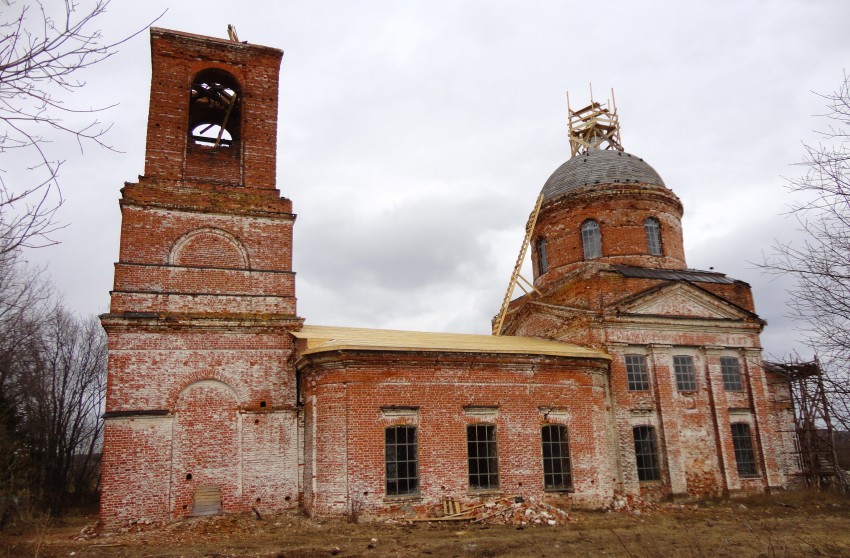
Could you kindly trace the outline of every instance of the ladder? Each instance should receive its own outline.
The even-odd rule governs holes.
[[[501,334],[502,329],[507,312],[514,290],[520,279],[534,291],[539,293],[532,283],[520,274],[521,267],[523,265],[534,227],[543,202],[543,193],[541,193],[536,200],[535,206],[528,219],[525,230],[525,236],[504,298],[498,314],[493,324],[492,333],[497,336]],[[527,295],[529,292],[521,283],[519,285]]]

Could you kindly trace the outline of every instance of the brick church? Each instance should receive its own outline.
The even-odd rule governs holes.
[[[121,238],[109,313],[101,317],[110,344],[103,458],[101,516],[106,525],[142,518],[165,521],[183,516],[249,510],[269,511],[298,508],[319,516],[415,514],[450,496],[470,505],[501,494],[544,497],[571,506],[604,507],[620,494],[653,500],[757,493],[785,487],[792,469],[788,385],[764,369],[759,336],[765,324],[756,314],[749,285],[716,272],[688,269],[683,248],[682,203],[650,165],[609,141],[604,148],[589,137],[543,186],[538,215],[529,233],[535,289],[506,306],[494,336],[325,327],[298,316],[292,256],[293,204],[276,189],[276,148],[280,49],[152,28],[152,79],[144,174],[121,190]]]

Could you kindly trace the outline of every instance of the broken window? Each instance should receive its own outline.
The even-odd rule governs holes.
[[[497,446],[496,439],[496,425],[477,424],[467,425],[468,468],[469,472],[469,488],[475,490],[482,490],[495,489],[499,487]]]
[[[750,428],[749,424],[743,423],[734,423],[731,425],[732,435],[732,439],[739,477],[753,477],[758,475]]]
[[[677,391],[697,391],[697,386],[696,372],[695,370],[693,357],[688,355],[675,355],[673,358],[674,371],[676,380]]]
[[[543,236],[537,239],[537,251],[538,273],[541,275],[548,271],[548,259],[546,245],[546,240]]]
[[[650,388],[646,359],[645,355],[635,354],[626,354],[625,360],[628,388],[631,391],[648,391]]]
[[[743,391],[743,382],[738,358],[734,357],[721,357],[720,360],[722,377],[725,391]]]
[[[415,426],[394,426],[386,428],[385,433],[386,490],[386,496],[392,496],[418,494],[419,490],[417,434]]]
[[[581,233],[584,256],[586,260],[598,258],[602,255],[601,244],[601,234],[599,226],[596,221],[591,219],[584,222],[581,227]]]
[[[661,230],[659,221],[652,217],[650,217],[645,220],[644,225],[646,236],[648,251],[650,255],[663,255],[661,240]]]
[[[567,427],[562,425],[544,425],[541,432],[543,457],[544,485],[545,490],[568,490],[572,488],[571,465],[567,432]]]
[[[638,479],[641,481],[656,481],[661,479],[655,434],[655,429],[651,426],[638,426],[633,428],[633,432]]]
[[[231,74],[219,69],[208,69],[197,74],[191,86],[189,118],[189,137],[196,144],[217,147],[229,147],[240,138],[241,116],[241,100],[238,82]]]

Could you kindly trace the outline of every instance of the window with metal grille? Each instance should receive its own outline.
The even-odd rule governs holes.
[[[646,361],[646,356],[637,354],[626,354],[625,359],[628,387],[629,391],[648,391],[650,387]]]
[[[601,243],[601,233],[598,223],[594,220],[586,220],[581,227],[581,233],[584,255],[584,259],[593,259],[602,256]]]
[[[543,236],[537,239],[537,251],[538,273],[541,275],[548,271],[548,260],[546,246],[546,240]]]
[[[639,481],[656,481],[661,479],[654,427],[650,426],[638,426],[633,428],[633,433],[635,448],[635,454],[638,476]]]
[[[676,381],[677,391],[697,391],[697,382],[693,356],[686,355],[675,355],[673,358],[674,370]]]
[[[742,374],[741,376],[739,361],[736,357],[721,357],[720,360],[722,377],[725,391],[742,391],[743,387]]]
[[[650,217],[645,220],[644,225],[646,235],[648,251],[650,255],[663,255],[661,239],[661,230],[659,221],[652,217]]]
[[[469,487],[474,490],[483,490],[499,488],[498,472],[498,462],[496,436],[496,429],[494,425],[475,424],[467,426],[467,443],[468,453]]]
[[[749,425],[745,423],[733,423],[731,426],[732,434],[732,438],[739,477],[751,477],[758,476],[757,468],[750,429]]]
[[[568,434],[566,426],[558,425],[544,425],[541,432],[543,457],[544,485],[545,490],[567,490],[572,489],[571,464],[569,452]]]
[[[385,433],[386,492],[387,496],[418,494],[419,489],[417,440],[417,430],[415,426],[394,426],[386,428]]]

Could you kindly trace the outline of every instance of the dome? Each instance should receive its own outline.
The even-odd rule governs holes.
[[[642,159],[622,151],[610,150],[592,150],[582,154],[574,156],[559,167],[548,179],[543,188],[544,201],[548,201],[573,190],[592,184],[632,183],[639,183],[650,184],[665,187],[664,182],[656,171]]]

